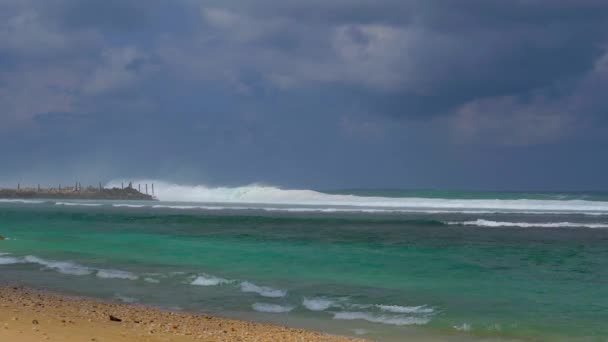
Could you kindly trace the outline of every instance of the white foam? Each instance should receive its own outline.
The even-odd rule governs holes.
[[[263,303],[253,303],[252,308],[256,311],[260,312],[273,313],[286,313],[291,311],[295,308],[292,306],[287,306],[275,304]]]
[[[48,269],[64,274],[81,276],[95,274],[97,277],[105,279],[118,279],[137,280],[139,277],[131,272],[119,270],[107,269],[98,269],[81,265],[70,261],[63,261],[49,260],[30,255],[23,257],[8,256],[8,254],[0,253],[0,265],[5,265],[23,263],[29,263],[41,265]]]
[[[159,208],[176,209],[180,209],[184,210],[189,209],[199,209],[199,207],[197,206],[192,206],[168,205],[154,205],[153,208]]]
[[[363,320],[374,323],[403,326],[404,325],[422,325],[426,324],[430,322],[430,318],[424,317],[416,317],[401,315],[376,315],[372,313],[366,312],[336,312],[333,318],[337,320]]]
[[[259,286],[250,282],[245,281],[240,284],[241,292],[247,292],[256,293],[264,297],[275,298],[285,297],[288,291],[280,289],[276,289],[269,287],[263,286]]]
[[[55,205],[68,206],[77,206],[94,207],[101,206],[104,204],[98,203],[90,203],[72,202],[56,202]]]
[[[119,207],[136,208],[142,208],[146,206],[147,205],[143,205],[127,204],[114,204],[111,206],[115,207]]]
[[[143,281],[150,283],[156,284],[160,283],[160,280],[154,278],[148,277],[146,277],[142,279],[145,280]]]
[[[121,270],[105,269],[98,269],[96,275],[97,277],[105,279],[117,279],[136,280],[140,277],[130,272]]]
[[[326,298],[318,297],[316,298],[304,298],[301,304],[309,310],[314,311],[322,311],[326,310],[332,306],[334,305],[334,301]]]
[[[4,254],[4,253],[0,255],[0,265],[8,265],[22,263],[23,261],[24,260],[16,257],[6,256],[8,254]]]
[[[0,203],[13,203],[32,204],[41,204],[46,202],[42,200],[35,200],[17,199],[0,199]]]
[[[232,283],[233,281],[218,277],[217,277],[210,275],[204,274],[196,277],[191,283],[191,285],[204,286],[217,286],[219,285]]]
[[[467,323],[462,323],[464,324],[457,326],[459,325],[454,325],[453,328],[459,331],[462,331],[467,332],[471,330],[471,324]]]
[[[435,312],[433,309],[425,306],[409,306],[387,305],[376,305],[379,309],[386,312],[397,313],[412,313],[427,314]]]
[[[593,228],[608,228],[608,224],[604,223],[584,223],[562,222],[535,223],[533,222],[506,222],[494,221],[482,219],[478,219],[473,221],[455,222],[447,222],[447,224],[454,225],[476,226],[485,227],[515,227],[528,228],[532,227],[545,228],[572,228],[576,227]]]
[[[491,199],[452,199],[407,197],[407,198],[329,194],[305,189],[297,190],[281,189],[276,187],[257,184],[238,187],[210,187],[202,185],[190,186],[174,184],[160,181],[146,180],[141,180],[134,183],[154,183],[157,197],[163,201],[209,203],[252,204],[296,205],[338,208],[343,207],[352,207],[370,209],[391,209],[432,211],[442,210],[459,212],[484,211],[534,212],[538,211],[549,212],[595,213],[608,214],[608,202],[579,200],[548,200],[526,199],[505,200]],[[120,187],[121,180],[109,182],[108,187]],[[181,208],[196,209],[198,206],[175,206]]]
[[[92,273],[94,269],[71,262],[59,261],[47,260],[34,256],[29,255],[29,256],[24,257],[24,261],[28,263],[32,263],[39,264],[47,268],[52,269],[59,272],[64,274],[75,275],[88,275]]]
[[[368,333],[368,331],[364,329],[356,328],[358,329],[354,329],[353,332],[357,335],[364,335]]]
[[[126,296],[120,295],[122,294],[117,294],[115,297],[119,300],[124,303],[134,303],[138,302],[138,299],[136,298]]]

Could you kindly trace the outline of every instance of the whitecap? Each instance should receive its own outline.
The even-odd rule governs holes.
[[[71,262],[61,261],[47,260],[34,256],[29,255],[24,257],[24,261],[28,263],[32,263],[39,264],[47,268],[52,269],[59,272],[64,274],[75,275],[88,275],[92,273],[94,269]]]
[[[321,297],[317,297],[315,298],[303,298],[302,305],[308,309],[308,310],[315,311],[322,311],[326,310],[332,306],[336,303],[332,300],[325,298]]]
[[[55,205],[68,206],[77,206],[94,207],[101,206],[104,204],[98,203],[86,203],[68,202],[56,202]]]
[[[154,205],[153,208],[160,208],[173,209],[188,210],[201,208],[197,206],[173,205]]]
[[[462,325],[454,325],[453,328],[459,331],[462,331],[467,332],[471,330],[471,324],[467,323],[463,323]]]
[[[111,206],[115,207],[119,207],[136,208],[142,208],[146,206],[144,205],[126,204],[114,204]]]
[[[533,227],[540,228],[575,228],[579,227],[584,228],[608,228],[608,223],[584,223],[562,222],[546,222],[542,223],[528,222],[504,222],[481,219],[477,219],[478,220],[460,222],[454,221],[446,222],[447,224],[452,225],[474,226],[487,227],[512,227],[529,228]]]
[[[265,303],[253,303],[252,308],[256,311],[260,312],[273,313],[286,313],[291,311],[295,308],[292,306],[288,306],[275,304]]]
[[[400,315],[376,315],[372,313],[366,312],[336,312],[333,318],[337,320],[363,320],[374,323],[403,326],[401,325],[424,325],[430,322],[430,318],[424,317],[416,317]]]
[[[120,279],[133,280],[137,280],[139,277],[131,272],[121,270],[105,269],[98,269],[96,275],[97,277],[105,279]]]
[[[41,204],[46,202],[42,200],[34,200],[16,199],[0,199],[0,203],[13,203],[32,204]]]
[[[409,306],[387,305],[376,305],[379,309],[386,312],[397,313],[412,313],[427,314],[435,312],[433,309],[425,306]]]
[[[146,277],[142,279],[146,282],[155,284],[160,283],[160,280],[154,278],[148,277]]]
[[[173,184],[161,181],[141,180],[137,183],[154,183],[157,197],[162,201],[204,203],[257,204],[272,205],[272,207],[288,205],[339,208],[349,207],[353,209],[372,210],[377,209],[384,210],[441,211],[463,212],[480,211],[497,211],[527,213],[539,212],[576,213],[603,213],[608,214],[608,201],[591,201],[579,199],[572,200],[554,199],[547,200],[535,199],[456,199],[409,197],[360,196],[347,194],[331,194],[305,189],[283,189],[272,186],[257,184],[235,187],[211,187],[203,185],[192,186]],[[120,180],[108,183],[108,187],[120,186]],[[196,206],[181,206],[183,207],[196,208]]]
[[[23,261],[23,259],[17,257],[7,256],[8,254],[3,253],[1,254],[0,255],[0,265],[8,265],[22,263]]]
[[[198,276],[190,283],[191,285],[204,286],[215,286],[219,285],[232,283],[233,281],[210,275],[204,274]]]
[[[245,281],[240,284],[241,292],[249,292],[256,293],[264,297],[277,298],[286,296],[287,292],[288,291],[280,289],[276,289],[269,287],[263,286],[259,286],[250,282]]]

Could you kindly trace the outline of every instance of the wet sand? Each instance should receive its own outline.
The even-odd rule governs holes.
[[[68,342],[96,341],[101,342],[125,342],[214,341],[320,341],[334,342],[363,341],[359,339],[337,336],[311,331],[266,324],[235,320],[205,315],[165,311],[137,305],[109,303],[93,299],[67,296],[20,287],[6,286],[0,288],[0,341],[21,342],[55,341]]]

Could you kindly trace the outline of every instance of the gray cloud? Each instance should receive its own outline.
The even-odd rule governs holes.
[[[23,141],[43,141],[59,151],[68,139],[85,139],[96,153],[106,153],[116,141],[132,146],[124,155],[149,153],[148,148],[171,152],[168,147],[140,144],[146,133],[165,136],[183,149],[181,160],[210,159],[225,169],[234,164],[221,150],[255,163],[255,158],[275,161],[290,160],[295,171],[307,167],[290,158],[295,153],[330,164],[339,158],[314,156],[320,146],[334,146],[332,151],[344,157],[344,165],[356,164],[357,150],[385,150],[384,162],[396,170],[405,165],[391,160],[406,146],[422,145],[430,151],[427,143],[471,149],[483,146],[519,149],[532,145],[550,148],[590,141],[603,141],[602,133],[608,126],[608,101],[603,93],[608,85],[608,4],[604,1],[534,0],[498,1],[472,0],[453,2],[425,0],[245,1],[154,0],[150,1],[0,0],[0,139],[14,138],[15,127],[31,127]],[[86,136],[76,132],[93,130],[97,127],[109,127],[107,132]],[[437,148],[437,161],[448,154],[447,149]],[[273,174],[259,164],[259,174]],[[412,146],[408,153],[418,154]],[[316,136],[314,145],[307,140]]]

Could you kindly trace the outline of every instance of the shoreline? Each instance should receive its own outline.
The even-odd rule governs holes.
[[[39,289],[3,284],[0,288],[0,340],[25,342],[54,341],[70,342],[83,341],[114,342],[201,341],[299,341],[356,342],[365,342],[366,340],[334,335],[308,330],[226,318],[204,314],[169,311],[136,304],[114,303],[93,298],[67,295]]]

